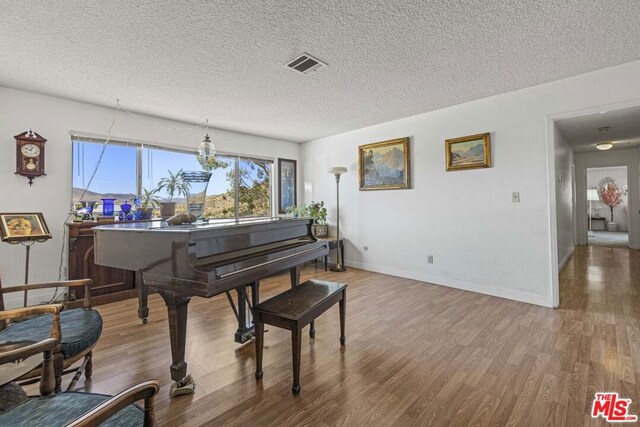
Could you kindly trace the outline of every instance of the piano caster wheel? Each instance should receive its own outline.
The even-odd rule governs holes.
[[[256,380],[262,380],[263,376],[263,371],[259,371],[261,372],[256,372],[255,375]]]
[[[178,395],[192,394],[195,392],[196,384],[193,380],[192,376],[190,374],[181,380],[172,384],[170,391],[170,397],[180,396]]]
[[[301,387],[299,386],[296,386],[292,387],[292,393],[295,395],[299,395],[301,390]]]
[[[142,322],[145,326],[148,322],[148,319],[147,318],[143,318],[142,321]]]

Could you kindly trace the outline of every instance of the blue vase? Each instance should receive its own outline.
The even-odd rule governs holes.
[[[103,216],[113,216],[114,214],[114,203],[115,199],[113,198],[104,198],[102,199],[101,199],[103,203]]]
[[[121,204],[121,206],[120,206],[122,211],[125,215],[126,216],[130,212],[132,207],[131,204],[124,202],[126,203]]]

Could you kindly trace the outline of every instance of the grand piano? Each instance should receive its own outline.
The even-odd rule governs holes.
[[[179,387],[184,385],[187,374],[187,364],[185,358],[186,329],[188,304],[192,296],[209,298],[226,292],[238,319],[239,325],[235,337],[237,342],[244,342],[252,336],[253,328],[247,306],[248,300],[246,288],[251,285],[253,304],[258,302],[259,280],[282,271],[290,270],[292,287],[299,284],[301,267],[303,263],[328,254],[327,242],[314,239],[311,230],[313,220],[309,218],[263,218],[243,220],[222,220],[184,225],[167,225],[166,221],[119,223],[94,227],[95,264],[140,272],[142,280],[139,315],[145,322],[148,314],[146,287],[154,288],[165,301],[168,313],[172,358],[171,377]],[[228,292],[237,291],[237,308]]]

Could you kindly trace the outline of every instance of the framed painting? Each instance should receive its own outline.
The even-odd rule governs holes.
[[[297,163],[295,160],[283,159],[278,159],[278,213],[283,214],[286,212],[289,207],[297,205],[297,183],[296,179],[297,175]]]
[[[445,140],[446,150],[446,170],[449,171],[491,167],[491,155],[490,132],[450,139]]]
[[[16,242],[34,240],[46,240],[52,237],[46,224],[42,213],[0,213],[0,236],[2,241],[11,242]]]
[[[411,188],[410,173],[410,137],[402,138],[359,146],[359,178],[361,191],[370,190],[405,189]]]

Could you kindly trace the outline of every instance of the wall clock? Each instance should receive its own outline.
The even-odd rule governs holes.
[[[16,171],[15,173],[29,178],[29,185],[31,186],[35,177],[45,175],[45,142],[48,141],[34,131],[30,130],[15,136],[16,144]]]

